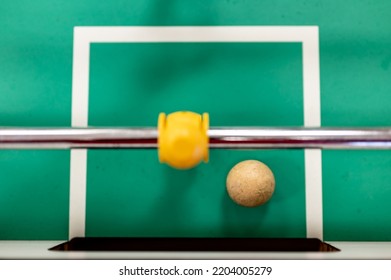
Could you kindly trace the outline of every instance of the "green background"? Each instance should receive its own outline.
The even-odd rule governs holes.
[[[33,1],[3,0],[0,7],[0,126],[70,126],[71,112],[73,26],[256,25],[318,25],[320,32],[321,109],[323,126],[391,126],[391,88],[391,2],[387,1],[206,1]],[[246,236],[305,237],[304,164],[303,151],[211,151],[210,162],[188,171],[177,171],[157,163],[155,151],[88,151],[88,174],[86,234],[90,236]],[[89,124],[94,125],[155,125],[158,113],[185,109],[211,113],[211,125],[303,125],[301,45],[260,43],[173,44],[91,44],[91,55]],[[67,239],[69,203],[69,151],[0,151],[0,239]],[[387,151],[323,151],[323,203],[325,240],[391,240],[391,153]],[[225,175],[235,163],[248,158],[261,159],[273,169],[277,183],[275,196],[267,205],[256,209],[241,208],[230,201],[224,190]]]

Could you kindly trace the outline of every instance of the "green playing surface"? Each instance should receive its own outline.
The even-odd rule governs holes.
[[[271,1],[134,1],[68,1],[64,3],[42,0],[32,2],[4,0],[0,13],[0,126],[71,126],[72,60],[73,26],[271,25],[318,25],[320,34],[321,114],[323,126],[391,126],[391,3],[387,1]],[[156,150],[88,150],[86,228],[86,236],[183,236],[306,237],[304,152],[300,150],[237,151],[225,150],[211,150],[209,163],[187,171],[179,171],[158,163]],[[302,43],[93,43],[90,48],[89,126],[156,126],[158,113],[185,110],[210,113],[211,126],[303,126],[303,98]],[[0,239],[68,239],[70,152],[66,151],[0,151]],[[391,151],[322,151],[324,240],[391,240]],[[270,166],[276,176],[276,191],[272,199],[262,207],[249,209],[238,206],[230,200],[225,190],[225,178],[230,168],[239,161],[251,158],[261,160]]]

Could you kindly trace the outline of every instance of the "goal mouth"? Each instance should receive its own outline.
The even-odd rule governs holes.
[[[136,237],[77,237],[55,246],[48,250],[61,251],[115,251],[150,252],[336,252],[341,250],[316,238],[184,238],[180,238],[164,237],[160,238]]]

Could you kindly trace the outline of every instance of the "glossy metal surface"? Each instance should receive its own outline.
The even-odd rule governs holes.
[[[0,149],[59,149],[82,148],[157,148],[157,132],[156,128],[28,128],[6,129],[0,129]]]
[[[307,148],[330,149],[391,149],[391,128],[297,128],[255,128],[217,128],[209,131],[210,141],[211,147],[218,148],[257,148],[261,149],[272,148]]]
[[[391,128],[296,128],[236,127],[228,127],[226,128],[211,128],[208,132],[210,140],[210,148],[251,149],[275,149],[306,148],[329,149],[391,149]],[[83,148],[157,148],[157,138],[158,134],[156,128],[148,128],[0,128],[0,149],[60,149]]]

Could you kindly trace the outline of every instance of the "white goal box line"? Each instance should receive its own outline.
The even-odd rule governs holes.
[[[90,57],[90,43],[136,43],[183,42],[227,42],[292,43],[297,42],[302,44],[303,76],[304,127],[321,127],[320,88],[319,39],[319,26],[177,26],[156,27],[134,26],[81,26],[74,29],[72,90],[72,127],[88,127],[88,119],[89,79]],[[307,238],[316,238],[323,239],[322,169],[321,150],[315,149],[305,149],[305,176],[306,232]],[[71,150],[70,171],[69,237],[85,237],[86,214],[87,162],[87,152],[85,149]]]

